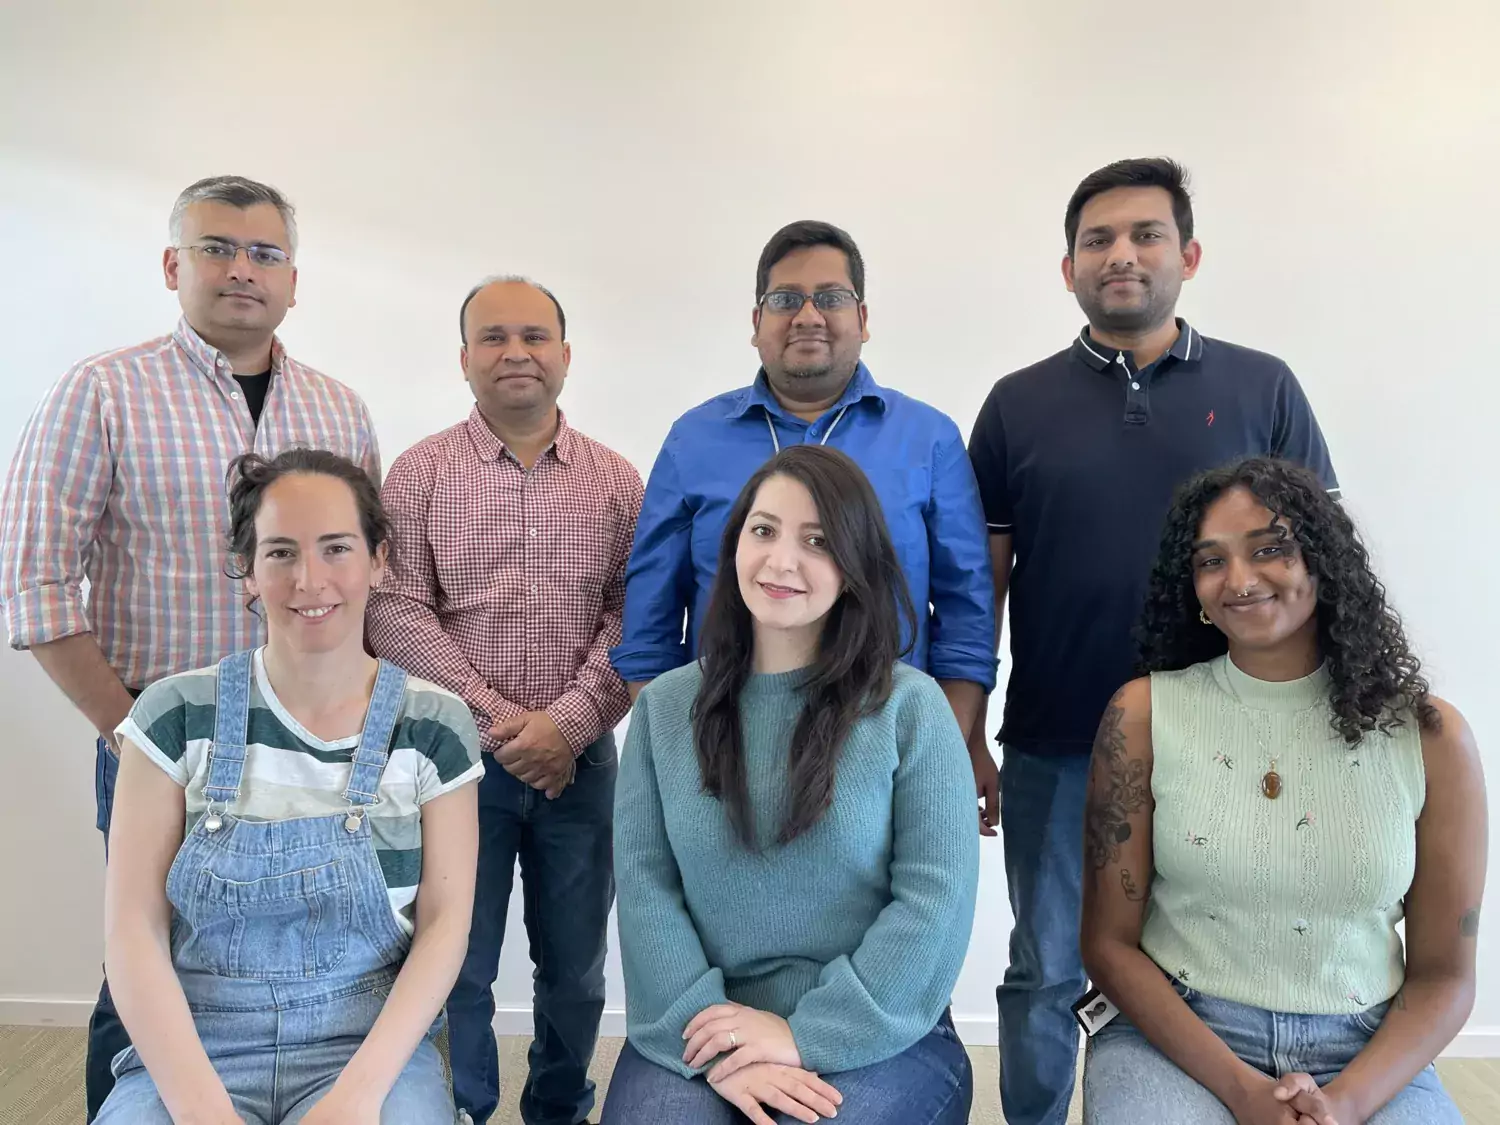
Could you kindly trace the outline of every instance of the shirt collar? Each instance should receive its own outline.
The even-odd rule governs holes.
[[[192,327],[184,315],[179,321],[173,335],[174,342],[184,351],[194,366],[204,375],[212,377],[221,370],[225,375],[233,375],[232,367],[223,352],[206,342]],[[281,372],[285,358],[285,349],[278,337],[273,336],[271,351],[271,370],[273,378]]]
[[[729,418],[741,418],[753,407],[759,406],[768,413],[784,419],[791,416],[776,398],[770,388],[765,370],[761,368],[752,384],[740,391],[737,399],[729,414]],[[829,409],[834,410],[868,398],[874,399],[882,412],[890,407],[890,392],[876,383],[865,364],[861,360],[843,394]]]
[[[489,427],[476,404],[472,409],[466,424],[471,439],[482,460],[499,461],[506,452],[506,445]],[[575,450],[577,435],[566,422],[563,412],[559,408],[557,432],[548,448],[563,465],[571,464]]]
[[[1120,350],[1102,345],[1094,341],[1086,326],[1075,339],[1072,348],[1073,355],[1101,373],[1115,362]],[[1203,352],[1203,338],[1183,319],[1177,317],[1178,337],[1163,358],[1170,356],[1181,362],[1195,362],[1201,360]]]

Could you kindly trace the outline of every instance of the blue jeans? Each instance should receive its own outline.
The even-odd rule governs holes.
[[[1122,1014],[1100,1031],[1088,1044],[1084,1078],[1084,1120],[1087,1125],[1129,1125],[1148,1120],[1164,1125],[1235,1125],[1235,1118],[1213,1093],[1187,1075],[1148,1041]],[[1174,987],[1197,1016],[1244,1062],[1274,1078],[1290,1072],[1306,1072],[1323,1086],[1336,1077],[1368,1043],[1384,1018],[1388,1003],[1351,1015],[1303,1015],[1276,1013],[1204,995],[1173,980]],[[1367,1125],[1462,1125],[1462,1117],[1442,1085],[1431,1064],[1398,1095],[1368,1119]]]
[[[110,1064],[116,1055],[130,1046],[130,1039],[115,1008],[106,979],[102,984],[96,1005],[89,1021],[85,1076],[86,1121],[93,1121],[115,1083]],[[108,855],[108,837],[118,766],[118,760],[103,739],[96,739],[96,826],[105,837],[106,860]]]
[[[837,1117],[859,1125],[967,1125],[974,1090],[970,1062],[947,1013],[933,1031],[904,1052],[888,1060],[855,1070],[821,1076],[843,1096]],[[686,1078],[648,1060],[627,1043],[620,1055],[610,1083],[601,1123],[607,1125],[740,1125],[749,1120],[714,1091],[703,1077]],[[789,1115],[770,1111],[778,1125],[796,1122]]]
[[[467,955],[447,1004],[455,1104],[482,1125],[498,1107],[499,1080],[493,994],[516,862],[520,860],[524,899],[524,916],[534,974],[534,1038],[519,1108],[525,1125],[575,1125],[586,1120],[595,1099],[595,1085],[587,1076],[605,1000],[604,968],[608,917],[614,899],[612,822],[617,763],[614,735],[608,732],[579,755],[574,782],[554,801],[511,776],[487,753],[479,792],[480,836],[476,897]]]
[[[1000,774],[1001,825],[1010,903],[1015,921],[1010,940],[1010,962],[997,992],[1002,1105],[1006,1121],[1014,1125],[1065,1125],[1074,1088],[1080,1032],[1070,1007],[1084,993],[1086,978],[1079,949],[1083,856],[1083,820],[1089,757],[1077,754],[1038,755],[1005,746]]]

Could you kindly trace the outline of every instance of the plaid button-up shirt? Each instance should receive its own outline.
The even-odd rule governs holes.
[[[351,389],[289,358],[279,342],[273,343],[271,380],[259,425],[254,423],[227,358],[202,340],[183,318],[173,335],[85,360],[70,370],[45,398],[23,430],[0,505],[0,600],[12,647],[22,649],[90,630],[125,686],[138,689],[166,675],[205,666],[264,639],[260,619],[247,610],[242,585],[226,577],[228,513],[225,473],[233,457],[252,450],[268,457],[292,445],[326,448],[355,460],[378,480],[380,453],[366,405]]]
[[[422,441],[392,463],[382,494],[395,524],[396,564],[371,598],[367,622],[368,638],[375,653],[460,695],[471,707],[489,750],[496,746],[486,733],[491,725],[529,711],[546,711],[576,754],[620,721],[630,706],[626,690],[609,662],[609,649],[620,641],[625,569],[643,496],[642,478],[624,458],[559,421],[555,440],[529,470],[522,467],[485,423],[476,406],[468,420]]]

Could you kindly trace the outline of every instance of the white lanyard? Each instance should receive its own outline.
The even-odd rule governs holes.
[[[842,419],[850,404],[846,404],[837,414],[823,435],[818,444],[826,445],[833,431]],[[765,416],[771,435],[775,451],[778,455],[781,450],[772,415],[767,410]]]

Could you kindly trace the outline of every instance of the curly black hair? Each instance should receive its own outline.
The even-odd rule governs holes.
[[[1207,508],[1224,493],[1239,486],[1247,489],[1285,525],[1316,582],[1318,641],[1331,678],[1332,726],[1349,745],[1358,744],[1367,732],[1403,726],[1413,715],[1423,729],[1436,729],[1440,721],[1418,659],[1411,651],[1398,614],[1388,605],[1386,590],[1371,569],[1369,554],[1347,513],[1311,471],[1283,460],[1255,457],[1199,474],[1179,487],[1168,516],[1143,613],[1135,631],[1141,674],[1182,669],[1226,653],[1228,640],[1219,629],[1203,625],[1198,617],[1201,607],[1194,588],[1193,549]]]

